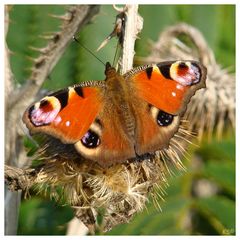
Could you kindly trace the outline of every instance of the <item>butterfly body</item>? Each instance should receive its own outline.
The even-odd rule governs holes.
[[[42,132],[53,136],[60,139],[63,143],[69,144],[73,144],[80,155],[87,159],[98,162],[102,166],[106,167],[118,163],[127,161],[128,159],[137,158],[164,148],[168,147],[170,140],[178,130],[181,116],[184,114],[188,102],[195,91],[205,86],[206,70],[201,64],[193,61],[174,61],[170,62],[165,62],[150,66],[145,66],[136,68],[123,75],[118,74],[115,69],[107,62],[105,73],[106,77],[105,81],[83,83],[52,94],[44,98],[27,109],[23,117],[23,120],[31,132]]]

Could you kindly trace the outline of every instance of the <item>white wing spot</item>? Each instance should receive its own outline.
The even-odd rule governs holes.
[[[182,90],[183,88],[183,86],[179,84],[177,84],[176,87],[177,89]]]

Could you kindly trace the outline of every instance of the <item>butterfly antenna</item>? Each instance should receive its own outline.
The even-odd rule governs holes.
[[[80,46],[82,47],[93,56],[100,62],[105,66],[106,64],[99,58],[89,49],[85,46],[74,36],[73,35],[74,42],[75,40],[78,44],[82,45]]]
[[[118,40],[115,53],[113,61],[112,66],[115,66],[116,62],[117,55],[119,50],[119,46],[120,44]]]

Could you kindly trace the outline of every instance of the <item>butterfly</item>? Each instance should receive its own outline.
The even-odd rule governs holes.
[[[198,89],[205,87],[205,82],[207,73],[207,69],[199,62],[190,60],[186,61],[178,60],[180,61],[171,61],[161,62],[157,64],[147,65],[134,68],[121,76],[111,64],[106,62],[105,71],[106,80],[100,81],[87,81],[67,88],[48,95],[36,103],[31,105],[25,112],[23,116],[23,120],[31,134],[36,133],[43,133],[59,139],[64,144],[72,144],[78,153],[86,159],[97,162],[100,166],[105,167],[150,154],[168,147],[171,139],[178,130],[180,124],[180,120],[186,110],[188,102]]]

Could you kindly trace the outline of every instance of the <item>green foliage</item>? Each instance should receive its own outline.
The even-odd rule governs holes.
[[[71,208],[66,206],[65,207],[56,205],[56,203],[52,201],[47,201],[38,197],[34,197],[30,200],[22,202],[20,210],[20,219],[18,229],[18,235],[56,235],[65,234],[66,230],[66,222],[70,221],[73,217],[73,212]]]
[[[139,12],[144,18],[144,27],[137,45],[137,53],[140,55],[147,55],[148,51],[148,40],[150,39],[156,41],[161,31],[170,25],[172,25],[181,22],[185,22],[197,28],[202,32],[208,43],[215,53],[217,61],[221,63],[225,67],[232,67],[234,70],[235,64],[235,7],[232,5],[180,5],[176,6],[172,5],[160,5],[156,6],[148,5],[141,5]]]
[[[168,235],[203,234],[210,235],[235,234],[235,140],[233,136],[219,141],[203,142],[199,149],[195,148],[189,149],[189,161],[185,162],[187,172],[176,173],[176,176],[169,177],[169,186],[166,190],[165,202],[160,201],[162,212],[157,211],[154,205],[150,201],[147,209],[136,215],[130,223],[119,225],[107,234],[112,235]],[[165,28],[173,24],[184,21],[196,27],[202,31],[210,46],[214,51],[218,62],[225,67],[235,67],[235,7],[231,5],[141,5],[140,12],[144,19],[144,27],[136,48],[137,56],[146,56],[149,51],[148,39],[157,40],[160,32]],[[29,69],[32,65],[27,56],[34,57],[38,55],[28,46],[41,47],[47,43],[38,36],[48,32],[57,31],[59,27],[59,20],[49,17],[49,13],[54,14],[59,14],[64,12],[66,8],[62,5],[45,6],[33,5],[17,5],[12,8],[10,15],[11,22],[7,39],[9,47],[12,52],[11,65],[17,83],[22,83],[29,78]],[[38,196],[22,201],[19,220],[19,234],[27,235],[46,234],[52,235],[57,234],[65,234],[66,224],[73,215],[69,207],[58,207],[51,201],[46,201]],[[73,41],[43,87],[53,91],[81,81],[94,79],[99,80],[104,79],[104,68],[99,62],[86,52],[77,44]],[[113,28],[116,12],[113,11],[112,6],[103,5],[99,15],[79,34],[80,41],[94,51]],[[196,182],[200,180],[205,180],[217,188],[217,192],[208,196],[197,195],[195,191]],[[97,54],[102,60],[112,62],[116,44],[115,39]],[[195,159],[200,159],[200,167],[194,167]],[[26,141],[26,145],[31,144]]]

